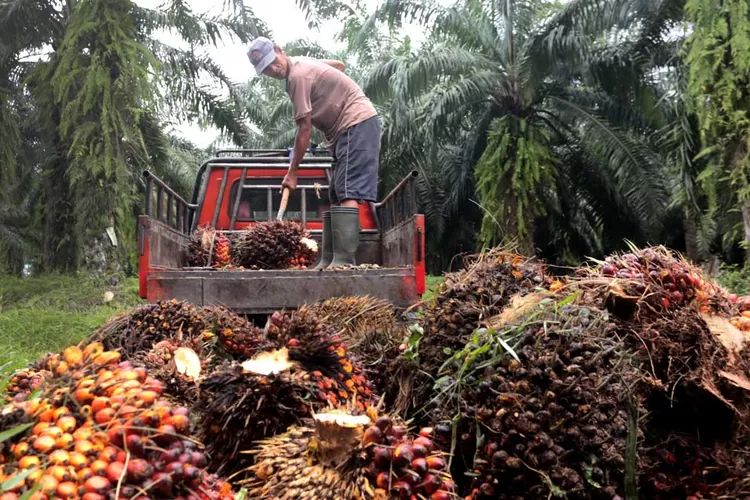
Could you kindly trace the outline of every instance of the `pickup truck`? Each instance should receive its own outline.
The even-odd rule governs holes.
[[[418,213],[416,186],[417,171],[411,172],[381,202],[360,204],[361,239],[356,257],[357,267],[344,270],[218,270],[186,267],[185,261],[190,234],[200,226],[207,226],[224,233],[243,231],[260,222],[274,220],[279,210],[281,183],[290,163],[290,152],[286,150],[240,150],[221,150],[199,167],[190,203],[185,200],[150,171],[144,171],[145,214],[138,217],[139,285],[141,297],[150,302],[174,298],[202,306],[221,305],[239,314],[264,315],[277,310],[295,309],[304,304],[339,296],[367,295],[388,300],[398,307],[407,307],[419,301],[425,290],[425,217]],[[297,188],[289,197],[285,218],[297,221],[320,243],[322,232],[322,213],[329,208],[327,190],[331,175],[332,159],[326,152],[307,151],[301,162]]]

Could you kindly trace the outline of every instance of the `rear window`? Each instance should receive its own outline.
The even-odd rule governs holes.
[[[260,178],[247,178],[240,199],[240,203],[236,220],[242,222],[264,221],[268,220],[268,190],[265,186],[276,186],[271,189],[271,219],[275,218],[278,212],[281,200],[280,185],[284,177]],[[322,211],[329,209],[328,189],[319,186],[327,186],[327,178],[306,178],[298,177],[298,188],[290,194],[285,215],[285,219],[302,221],[302,200],[305,199],[306,215],[306,221],[322,221]],[[240,181],[236,180],[231,187],[227,214],[231,217]]]

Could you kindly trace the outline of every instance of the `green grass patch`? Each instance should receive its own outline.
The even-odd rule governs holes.
[[[113,286],[104,281],[85,277],[63,276],[48,276],[28,278],[0,277],[0,366],[6,370],[19,368],[37,359],[45,353],[58,351],[81,340],[118,313],[142,303],[138,295],[138,282],[136,278],[128,278]],[[114,295],[111,301],[105,303],[104,294],[111,291]]]
[[[427,275],[426,278],[426,293],[423,295],[422,300],[430,300],[435,296],[436,292],[439,287],[445,280],[445,276],[441,276]]]

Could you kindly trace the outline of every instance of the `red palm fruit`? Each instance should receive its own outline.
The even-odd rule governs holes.
[[[425,458],[428,455],[429,451],[423,444],[413,444],[411,448],[414,455],[415,459],[421,458]]]
[[[410,445],[406,444],[402,444],[397,446],[393,454],[393,460],[394,464],[398,467],[403,467],[409,464],[413,461],[414,457],[412,450]]]
[[[408,482],[399,481],[393,486],[393,490],[397,495],[399,499],[406,500],[410,500],[413,490],[412,486]]]
[[[153,468],[145,459],[131,459],[127,466],[127,475],[129,479],[136,482],[141,482],[149,477],[154,473]]]
[[[424,477],[420,486],[426,493],[431,494],[435,492],[440,488],[441,484],[441,479],[437,476],[433,474],[428,474],[424,476]]]
[[[389,466],[392,457],[390,449],[383,447],[377,447],[374,452],[373,463],[377,465],[380,469],[387,469]]]
[[[430,496],[431,500],[449,500],[452,498],[450,493],[447,492],[442,490],[440,490],[435,492]]]
[[[367,429],[364,434],[362,441],[365,446],[372,443],[381,444],[383,439],[383,433],[381,429],[376,426],[372,426]]]
[[[78,497],[78,485],[74,482],[70,481],[66,481],[59,484],[56,490],[56,494],[58,498],[65,499],[72,499]]]
[[[428,471],[428,467],[427,462],[425,458],[415,458],[411,464],[411,469],[420,476],[424,475]]]
[[[124,468],[124,464],[121,462],[113,462],[108,465],[106,472],[106,476],[110,481],[114,483],[119,481],[121,477],[123,477]]]
[[[442,471],[446,466],[446,462],[442,457],[436,456],[431,456],[426,459],[428,466],[431,470],[438,471]]]
[[[135,434],[127,435],[125,446],[127,450],[136,455],[142,455],[144,451],[143,441],[139,435]]]
[[[86,492],[81,498],[81,500],[106,500],[106,497],[100,494],[91,492]]]
[[[425,428],[421,428],[419,432],[419,436],[429,438],[433,433],[433,428],[431,427],[423,427]]]
[[[426,437],[421,437],[416,438],[413,443],[415,445],[421,445],[425,447],[428,451],[428,452],[433,450],[434,444],[431,439],[430,439]]]
[[[390,482],[390,473],[388,472],[381,472],[377,475],[376,482],[376,486],[379,488],[385,489],[387,490],[389,486]]]

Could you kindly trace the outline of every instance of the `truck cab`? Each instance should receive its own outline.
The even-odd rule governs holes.
[[[407,306],[417,302],[425,290],[424,233],[424,216],[418,213],[416,191],[416,172],[412,172],[380,202],[360,204],[360,243],[356,257],[357,264],[370,264],[348,270],[238,270],[224,271],[186,267],[186,250],[190,234],[200,226],[207,226],[225,233],[244,231],[259,222],[275,220],[281,201],[281,182],[289,167],[291,152],[286,150],[240,150],[221,150],[199,168],[190,202],[186,201],[150,172],[144,172],[146,214],[140,216],[138,227],[140,296],[150,301],[175,298],[201,305],[223,305],[239,313],[262,314],[336,296],[368,295],[389,300],[396,305]],[[328,187],[333,160],[326,151],[312,150],[305,153],[300,165],[297,189],[291,193],[284,218],[299,222],[312,237],[320,242],[322,235],[322,213],[329,209]]]

